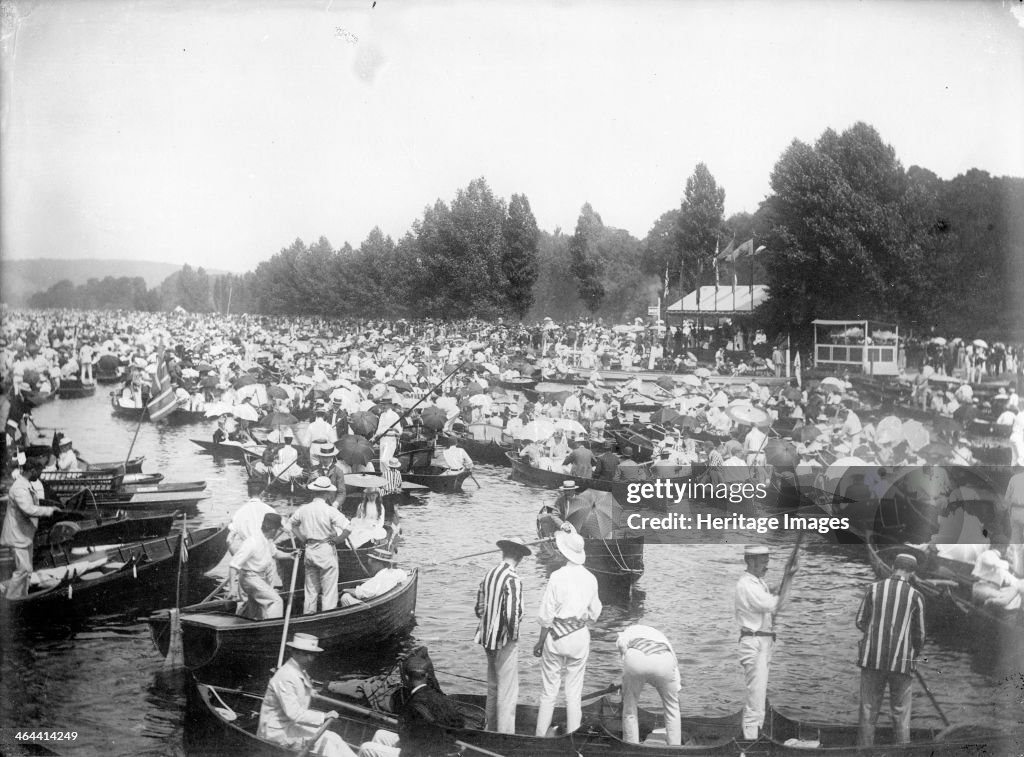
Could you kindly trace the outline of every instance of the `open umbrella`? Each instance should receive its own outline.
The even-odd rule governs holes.
[[[953,454],[953,448],[947,443],[940,441],[930,441],[929,443],[920,448],[917,452],[919,456],[927,460],[945,461],[951,458]]]
[[[390,386],[401,392],[407,392],[413,389],[412,385],[406,381],[399,379],[393,379],[387,382],[388,386]]]
[[[699,367],[693,371],[693,375],[699,378],[706,378],[711,377],[712,373],[709,368],[704,367]],[[692,356],[692,352],[687,354],[691,356],[691,359],[696,360],[696,358]]]
[[[206,404],[204,409],[206,417],[216,417],[228,412],[233,412],[234,408],[229,404],[221,402],[211,402]]]
[[[490,404],[490,397],[486,394],[476,394],[468,398],[468,402],[471,407],[481,407]]]
[[[972,344],[977,347],[984,348],[988,347],[987,341],[980,339],[973,340]]]
[[[353,467],[365,465],[373,459],[374,455],[373,447],[367,439],[360,435],[347,434],[340,437],[335,444],[339,457]],[[346,484],[349,479],[346,475]]]
[[[670,424],[680,417],[680,413],[669,407],[663,407],[651,415],[651,422],[659,424]]]
[[[281,426],[290,426],[298,422],[297,418],[289,413],[275,411],[270,413],[260,421],[259,426],[263,428],[275,428]]]
[[[236,389],[258,383],[256,376],[250,373],[244,373],[232,382],[232,386]]]
[[[656,385],[666,390],[667,391],[671,391],[675,385],[673,379],[667,376],[660,376],[655,382]]]
[[[885,416],[878,424],[875,434],[875,441],[879,444],[894,444],[899,442],[902,438],[902,420],[896,416]]]
[[[907,442],[908,447],[915,452],[925,447],[930,441],[930,434],[927,428],[923,426],[920,422],[913,420],[909,420],[902,423],[901,435],[902,439]]]
[[[930,343],[935,345],[944,346],[947,344],[947,340],[943,337],[939,336],[940,337],[933,337],[930,341]]]
[[[586,433],[584,426],[574,419],[563,418],[555,421],[554,425],[557,428],[576,435],[585,435]]]
[[[498,366],[493,363],[489,362],[480,363],[480,367],[485,371],[492,374],[499,374],[500,370]]]
[[[542,419],[537,419],[526,424],[514,434],[514,438],[522,440],[544,441],[550,438],[553,434],[555,430],[554,424],[549,421]]]
[[[255,408],[247,403],[242,403],[233,406],[231,409],[236,418],[252,422],[257,421],[259,416]]]
[[[266,387],[261,384],[254,383],[242,387],[236,391],[237,400],[241,401],[250,397],[255,405],[265,405],[268,401],[268,396]]]
[[[742,404],[729,407],[725,411],[728,416],[739,423],[754,426],[765,426],[770,425],[770,418],[767,412],[746,404]]]
[[[767,463],[777,467],[794,467],[799,459],[799,455],[794,444],[789,440],[778,438],[771,438],[766,441],[764,449]]]
[[[834,388],[839,391],[845,391],[845,383],[840,379],[836,377],[827,377],[821,380],[820,385],[827,387]]]
[[[358,411],[349,416],[349,424],[353,431],[368,437],[374,433],[377,429],[379,420],[378,416],[371,412],[367,411]]]
[[[421,420],[424,427],[436,431],[441,430],[447,422],[448,417],[445,409],[435,406],[431,406],[423,409],[421,413]]]
[[[701,381],[696,374],[686,374],[680,377],[681,383],[698,389],[701,385]]]
[[[601,492],[591,489],[572,498],[568,504],[565,519],[575,527],[578,533],[586,538],[609,538],[622,520],[623,511],[610,492]]]
[[[292,383],[303,385],[311,386],[315,383],[312,377],[308,376],[304,374],[300,374],[295,376],[291,379]]]
[[[100,356],[96,363],[99,370],[103,372],[113,372],[120,369],[120,360],[117,356],[109,354],[105,354]]]

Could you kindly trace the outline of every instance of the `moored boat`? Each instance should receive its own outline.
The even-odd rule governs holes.
[[[301,614],[304,592],[300,588],[294,592],[292,615],[289,621],[289,632],[309,633],[318,637],[323,648],[329,652],[376,645],[386,639],[404,632],[415,623],[415,617],[418,571],[414,570],[406,581],[381,595],[354,605],[308,615]],[[276,658],[280,643],[284,619],[253,620],[235,615],[237,602],[233,600],[216,600],[181,608],[180,618],[185,665],[193,668],[219,661],[245,659],[262,661]],[[162,654],[166,655],[169,643],[169,612],[163,611],[148,618],[154,640]]]
[[[69,399],[82,398],[94,395],[96,391],[96,381],[84,382],[79,379],[66,378],[62,380],[57,392],[60,399]]]

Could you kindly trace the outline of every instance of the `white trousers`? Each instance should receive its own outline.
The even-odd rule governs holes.
[[[401,750],[399,744],[399,737],[396,733],[385,730],[379,730],[374,733],[371,742],[364,742],[360,747],[358,757],[399,757]]]
[[[551,722],[560,684],[564,680],[566,703],[566,731],[570,732],[579,728],[582,717],[582,691],[586,665],[589,655],[590,634],[586,627],[554,641],[548,634],[541,657],[542,691],[535,734],[541,737],[546,736]]]
[[[639,743],[639,729],[637,713],[638,699],[645,684],[651,684],[661,696],[664,712],[668,745],[679,745],[681,741],[681,731],[678,695],[681,685],[677,662],[674,654],[667,652],[655,654],[646,654],[638,649],[627,649],[623,659],[622,688],[622,718],[623,742]]]
[[[238,607],[236,614],[254,620],[283,618],[284,613],[282,600],[279,594],[265,581],[263,577],[250,572],[240,572],[239,581],[240,588],[247,598],[246,602]]]
[[[514,734],[519,685],[518,668],[518,641],[510,641],[498,650],[485,650],[487,658],[487,686],[486,717],[487,729],[503,733]]]
[[[774,643],[771,637],[746,636],[739,640],[739,660],[744,672],[746,688],[746,698],[742,721],[744,738],[750,740],[757,738],[759,729],[764,723],[769,667]]]
[[[304,568],[305,572],[304,585],[304,614],[309,615],[317,612],[317,598],[321,598],[321,607],[323,611],[335,609],[338,604],[338,586],[339,572],[337,552],[334,543],[324,542],[319,544],[309,545],[305,548]]]
[[[259,729],[258,735],[272,742],[294,750],[302,749],[306,743],[317,731],[318,727],[293,723],[284,728]],[[355,757],[355,754],[338,734],[327,730],[317,740],[309,753],[325,757]]]
[[[14,557],[14,571],[6,586],[5,595],[8,599],[22,598],[27,596],[33,567],[33,547],[10,547]]]
[[[379,457],[382,469],[386,465],[387,461],[394,457],[397,449],[398,437],[391,435],[386,435],[380,439],[379,448],[380,452]]]

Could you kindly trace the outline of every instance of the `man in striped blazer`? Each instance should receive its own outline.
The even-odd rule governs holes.
[[[897,743],[909,743],[911,714],[913,672],[925,638],[923,596],[909,583],[917,569],[917,561],[912,555],[900,554],[894,560],[892,576],[872,584],[864,595],[856,620],[857,628],[865,634],[860,644],[858,664],[861,670],[858,746],[872,746],[880,707],[885,688],[888,683],[891,713]]]
[[[503,540],[496,542],[502,553],[502,562],[487,573],[479,587],[475,609],[476,614],[480,621],[474,641],[484,647],[487,657],[487,687],[486,714],[487,728],[502,733],[515,734],[515,720],[518,695],[518,638],[523,611],[522,600],[522,583],[516,572],[516,568],[523,558],[531,554],[531,550],[519,540]]]

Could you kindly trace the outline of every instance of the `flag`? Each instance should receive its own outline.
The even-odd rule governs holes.
[[[755,252],[753,242],[753,237],[736,248],[733,259],[732,260],[736,261],[745,256],[754,254]]]
[[[734,248],[734,240],[729,242],[729,245],[720,253],[717,252],[717,245],[716,248],[716,259],[726,262],[730,262],[733,260]]]
[[[189,553],[186,541],[185,531],[183,531],[181,538],[180,563],[187,563],[189,558]]]
[[[170,376],[164,359],[160,359],[157,364],[157,368],[151,383],[151,398],[147,406],[150,419],[155,422],[167,416],[177,408],[177,400],[171,384]]]

